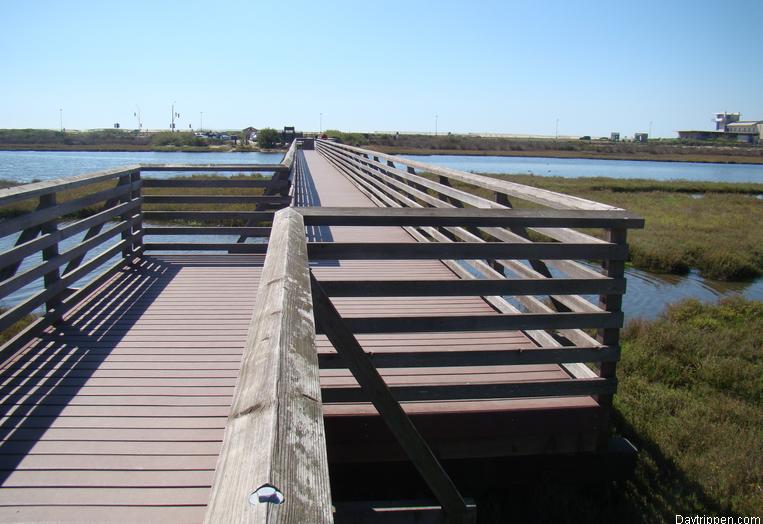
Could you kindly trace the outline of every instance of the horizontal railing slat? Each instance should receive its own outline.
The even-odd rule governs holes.
[[[155,220],[203,220],[207,221],[222,220],[233,220],[237,219],[257,221],[272,221],[274,212],[260,212],[254,211],[250,212],[244,211],[144,211],[143,216],[146,221]]]
[[[349,280],[321,281],[321,285],[329,296],[344,297],[360,296],[397,297],[435,296],[510,295],[587,294],[621,294],[625,292],[625,279],[571,279],[561,278],[539,279],[492,279],[470,280],[365,280],[353,281]]]
[[[616,379],[589,378],[583,379],[487,384],[407,386],[390,386],[393,395],[399,402],[426,401],[467,400],[530,397],[599,395],[615,393],[617,384]],[[323,387],[321,391],[323,403],[367,402],[368,398],[360,387]]]
[[[140,167],[142,172],[164,172],[168,171],[181,172],[233,172],[280,171],[288,170],[288,167],[280,164],[141,164]]]
[[[291,201],[290,197],[272,196],[267,196],[259,195],[255,196],[237,195],[143,195],[143,200],[145,204],[153,204],[157,203],[176,204],[235,204],[240,203],[263,204],[286,205]]]
[[[458,208],[363,208],[319,207],[302,207],[296,208],[304,217],[305,225],[330,226],[350,225],[359,226],[496,226],[510,227],[517,226],[611,228],[641,228],[644,224],[644,220],[625,211],[554,210],[550,209],[535,210]]]
[[[326,259],[335,260],[404,259],[408,260],[425,259],[446,259],[450,260],[473,259],[495,259],[500,258],[525,260],[532,259],[566,260],[571,259],[594,259],[625,260],[627,256],[627,247],[623,245],[607,244],[529,243],[525,244],[489,243],[461,242],[447,243],[418,243],[414,242],[396,243],[372,243],[352,242],[332,243],[312,242],[308,244],[309,259],[316,260]]]
[[[348,317],[343,319],[355,333],[408,333],[470,331],[526,330],[589,328],[618,328],[622,326],[623,316],[621,312],[585,313],[556,312],[554,313],[533,313],[485,315],[441,316],[375,317]]]
[[[128,175],[132,175],[140,170],[140,165],[131,165],[124,167],[103,171],[81,175],[38,182],[2,189],[0,189],[0,206],[52,193],[56,193]]]
[[[271,231],[270,227],[221,227],[212,226],[208,227],[202,226],[152,226],[144,228],[144,234],[147,235],[245,235],[249,237],[268,237]]]
[[[268,244],[262,243],[183,243],[179,242],[157,243],[148,242],[143,244],[146,251],[226,251],[234,253],[264,254],[267,252]]]
[[[611,362],[619,360],[620,351],[619,347],[601,346],[603,347],[577,347],[507,350],[431,351],[389,350],[382,352],[375,351],[367,355],[376,368],[436,367],[550,364],[585,362]],[[338,353],[319,354],[320,367],[324,369],[342,369],[348,366]]]
[[[219,188],[266,188],[270,182],[270,179],[259,179],[255,180],[239,179],[152,179],[148,178],[143,180],[143,188],[208,188],[212,187]]]

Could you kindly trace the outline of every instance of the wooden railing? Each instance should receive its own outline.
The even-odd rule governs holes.
[[[216,250],[267,254],[207,514],[206,521],[328,522],[332,520],[321,402],[372,402],[454,523],[470,518],[463,499],[398,402],[403,401],[594,395],[606,412],[616,389],[615,365],[618,361],[627,228],[643,227],[643,220],[617,208],[582,199],[318,140],[316,148],[380,208],[288,208],[273,213],[273,209],[288,206],[295,173],[302,172],[294,143],[281,164],[220,166],[162,165],[138,166],[0,191],[0,208],[20,207],[0,223],[0,236],[19,234],[14,247],[0,255],[0,299],[42,278],[42,290],[0,315],[2,329],[44,304],[46,309],[36,328],[54,321],[95,288],[147,251]],[[355,335],[363,333],[523,330],[538,346],[533,350],[395,352],[373,355],[364,351]],[[570,379],[438,386],[387,386],[376,368],[523,364],[558,364],[568,371]],[[471,296],[482,296],[497,312],[491,315],[342,318],[331,297]],[[319,281],[309,273],[310,261],[426,259],[442,260],[461,280]],[[360,227],[401,226],[418,242],[394,243],[307,242],[305,227],[356,226]],[[271,180],[231,179],[143,180],[143,172],[170,171],[273,171]],[[318,368],[349,368],[361,388],[319,388]],[[204,235],[237,234],[238,242],[144,242],[144,235]],[[314,332],[325,333],[338,353],[317,356]],[[254,210],[190,210],[182,206],[194,205],[253,206]],[[94,205],[87,217],[63,223],[62,218]],[[143,220],[181,221],[194,223],[144,227]],[[61,242],[85,231],[84,239],[75,247],[63,248]],[[99,275],[79,290],[72,287],[98,268]],[[243,242],[248,236],[269,237],[269,244]],[[531,208],[512,208],[518,199],[530,203]],[[602,439],[609,429],[603,420]],[[96,247],[103,251],[85,258]],[[273,220],[272,228],[259,223]],[[21,266],[29,258],[31,268]]]
[[[0,190],[0,208],[6,217],[0,223],[0,237],[16,236],[14,246],[0,254],[0,300],[42,279],[42,286],[37,286],[31,295],[16,303],[0,315],[0,332],[44,305],[44,313],[32,328],[55,321],[91,291],[104,282],[142,252],[141,237],[141,195],[140,165],[68,178],[36,183]],[[100,269],[99,274],[83,287],[75,290],[74,284]],[[74,245],[66,241],[84,232],[84,236]],[[62,224],[62,218],[68,216],[75,217]],[[25,337],[31,330],[20,333]],[[85,218],[75,218],[84,214]]]
[[[276,212],[271,241],[264,264],[253,317],[247,338],[240,371],[216,472],[205,522],[294,522],[327,523],[332,521],[330,492],[318,368],[307,252],[302,216],[291,208]]]
[[[505,243],[503,248],[493,250],[491,255],[460,261],[444,260],[445,264],[464,280],[483,279],[494,281],[521,279],[524,286],[537,286],[534,293],[506,292],[507,287],[495,286],[495,293],[483,293],[484,298],[499,312],[514,315],[524,312],[550,321],[549,325],[525,325],[525,333],[541,347],[563,358],[559,362],[573,377],[600,385],[599,379],[610,379],[606,392],[599,392],[598,399],[602,406],[609,406],[614,390],[615,368],[619,355],[619,334],[626,254],[626,230],[631,227],[643,227],[643,220],[636,218],[620,221],[608,218],[629,215],[619,208],[580,198],[522,185],[495,178],[472,174],[319,139],[316,144],[318,150],[376,204],[383,208],[417,208],[464,209],[455,214],[463,219],[461,223],[423,223],[416,227],[406,224],[406,230],[420,243],[481,245],[487,241]],[[498,226],[485,222],[478,224],[466,221],[466,209],[510,210],[518,204],[538,214]],[[597,222],[583,219],[584,213],[597,213],[606,220]],[[605,445],[609,430],[607,422],[601,427],[600,446]],[[593,318],[619,320],[610,324],[590,325]],[[595,235],[574,228],[599,228],[601,233]],[[593,347],[603,359],[591,360],[589,352]],[[577,348],[579,358],[568,352],[571,346]],[[600,261],[599,268],[590,264],[590,259]],[[591,301],[582,294],[592,294],[597,297]],[[565,215],[555,214],[556,210],[567,210]],[[597,328],[595,337],[590,334],[591,328]],[[429,249],[444,250],[442,245]],[[515,254],[509,257],[504,250]]]
[[[55,322],[83,298],[136,258],[149,251],[198,251],[221,250],[228,252],[265,253],[267,243],[245,243],[248,237],[268,237],[274,210],[287,206],[291,203],[290,190],[294,170],[295,142],[279,164],[230,164],[226,165],[170,164],[137,165],[78,176],[23,185],[0,190],[0,238],[10,238],[14,245],[0,254],[0,299],[10,306],[0,314],[0,331],[4,331],[22,318],[43,308],[42,315],[5,346],[4,350],[18,345],[45,326]],[[190,172],[273,172],[273,177],[260,179],[220,178],[211,179],[197,178],[159,179],[144,178],[144,174],[159,171]],[[236,234],[239,241],[232,243],[210,242],[144,242],[144,236],[186,235],[191,236]],[[144,226],[143,221],[181,221],[182,224]],[[223,210],[195,210],[188,208],[194,204],[213,205]],[[260,194],[220,194],[234,192],[256,191]],[[23,298],[16,300],[8,300],[15,294]],[[237,225],[225,227],[226,220]],[[200,194],[207,189],[216,194]]]

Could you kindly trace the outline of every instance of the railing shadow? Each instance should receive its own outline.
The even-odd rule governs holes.
[[[146,311],[179,270],[179,266],[147,258],[138,265],[130,267],[95,294],[57,326],[46,329],[39,342],[0,372],[0,414],[3,418],[0,429],[0,486],[49,429],[55,420],[78,394],[95,372],[117,346],[140,316]]]

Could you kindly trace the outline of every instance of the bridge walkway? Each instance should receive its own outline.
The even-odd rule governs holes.
[[[521,449],[527,454],[555,448],[560,451],[575,451],[594,448],[598,404],[589,396],[421,402],[410,402],[402,404],[437,454],[444,458],[457,458],[502,455]],[[371,404],[323,404],[330,461],[358,461],[405,458]],[[366,351],[376,353],[398,351],[527,350],[538,346],[523,333],[518,331],[360,334],[357,338]],[[388,385],[480,384],[569,379],[569,373],[557,364],[532,365],[405,368],[379,369]],[[342,316],[491,315],[498,314],[482,297],[361,298],[333,298],[335,304]],[[404,260],[368,261],[348,260],[313,266],[313,272],[319,280],[398,280],[459,279],[443,262],[433,260]],[[308,149],[304,153],[313,200],[326,207],[374,207],[374,203],[317,151]],[[401,227],[383,227],[332,226],[326,236],[337,242],[417,242]],[[326,388],[356,384],[349,370],[321,370],[321,387]],[[330,353],[335,351],[325,336],[317,335],[318,353]]]

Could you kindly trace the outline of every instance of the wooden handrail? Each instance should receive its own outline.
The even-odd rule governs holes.
[[[262,273],[253,316],[246,342],[239,376],[218,462],[205,522],[299,522],[324,523],[332,521],[327,460],[321,401],[310,282],[304,226],[301,214],[288,208],[278,212],[274,221],[272,238]],[[263,487],[274,495],[269,499],[256,495],[257,490]]]
[[[486,177],[396,156],[324,140],[317,140],[317,144],[322,147],[341,149],[357,154],[386,159],[391,162],[398,163],[417,169],[456,180],[539,204],[558,209],[616,210],[620,208],[581,198],[498,179]]]

